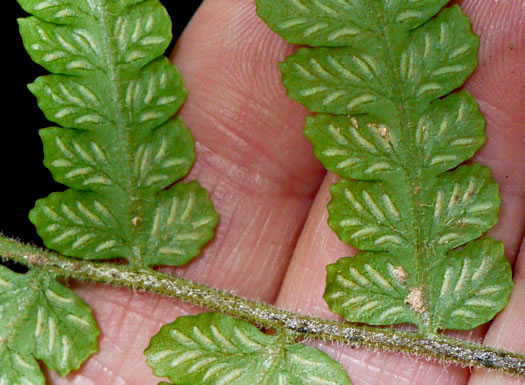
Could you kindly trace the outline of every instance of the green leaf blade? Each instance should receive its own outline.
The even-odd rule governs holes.
[[[131,249],[129,239],[130,233],[125,231],[124,223],[131,223],[132,219],[126,211],[126,207],[119,204],[118,199],[109,199],[108,195],[92,192],[67,190],[63,192],[53,193],[46,198],[39,200],[30,214],[30,220],[36,227],[40,236],[44,241],[47,247],[57,250],[66,255],[89,259],[106,259],[116,257],[126,258],[130,256]]]
[[[3,360],[11,360],[11,365],[16,369],[17,362],[19,368],[25,367],[24,373],[38,381],[40,369],[32,364],[35,358],[41,360],[49,367],[64,375],[78,368],[87,358],[98,350],[97,339],[99,332],[88,305],[71,290],[60,284],[46,273],[38,271],[31,271],[26,274],[15,273],[0,265],[0,305],[2,310],[0,314],[0,340],[5,341],[0,347]]]
[[[366,0],[352,1],[324,0],[283,0],[277,3],[271,0],[257,0],[257,13],[275,31],[291,43],[316,47],[327,47],[350,46],[363,48],[368,44],[379,39],[378,35],[389,27],[399,31],[408,31],[418,27],[437,13],[441,8],[447,4],[448,0],[429,0],[410,2],[397,0],[393,1],[372,3]],[[374,16],[378,14],[383,14],[382,19]]]
[[[196,316],[180,316],[174,323],[164,326],[157,335],[152,338],[150,345],[146,351],[147,362],[153,369],[156,375],[169,378],[172,382],[183,385],[215,385],[226,384],[237,385],[252,384],[256,385],[301,384],[309,383],[318,384],[350,385],[350,381],[342,368],[326,354],[316,349],[298,344],[285,335],[265,335],[249,323],[216,313],[203,313]]]
[[[53,73],[72,75],[86,75],[101,71],[105,65],[100,48],[88,43],[102,39],[100,32],[86,24],[81,28],[73,29],[69,26],[57,26],[43,21],[35,17],[29,17],[19,20],[20,32],[22,36],[26,50],[34,61]]]
[[[140,77],[136,78],[136,74],[132,73],[129,80],[125,84],[122,91],[127,114],[131,117],[131,123],[135,129],[152,129],[166,122],[182,105],[188,96],[184,86],[182,77],[177,69],[171,64],[167,58],[162,57],[148,64],[141,69]]]
[[[419,324],[419,314],[407,303],[410,293],[410,288],[417,284],[416,276],[417,266],[407,257],[402,257],[381,253],[361,253],[354,257],[340,258],[335,264],[327,265],[327,286],[324,297],[331,310],[352,322],[365,322],[376,325],[387,325],[405,323]]]
[[[409,225],[415,221],[409,214],[406,203],[403,199],[401,191],[394,195],[388,185],[384,184],[356,181],[350,181],[343,179],[331,186],[332,201],[328,205],[329,218],[328,224],[337,233],[341,240],[362,250],[379,251],[390,251],[398,253],[410,252],[415,246],[412,241],[415,235],[414,229]]]
[[[405,31],[409,31],[419,27],[426,22],[443,8],[448,2],[447,0],[426,0],[414,1],[397,0],[393,1],[384,1],[384,11],[386,15],[387,23],[398,29]]]
[[[390,83],[391,79],[378,64],[380,52],[374,47],[367,48],[364,52],[348,47],[342,48],[302,48],[296,53],[285,60],[280,66],[283,77],[283,82],[291,98],[307,106],[309,110],[316,112],[342,114],[358,114],[374,112],[383,109],[392,110],[393,88]]]
[[[156,57],[163,55],[171,40],[171,21],[166,10],[158,0],[148,0],[144,1],[135,1],[127,6],[122,6],[117,3],[108,6],[117,8],[119,12],[110,25],[112,33],[111,39],[116,49],[115,59],[118,64],[126,67],[126,70],[139,69]]]
[[[167,187],[176,181],[186,176],[195,160],[194,143],[190,132],[181,119],[174,119],[152,130],[136,130],[133,134],[133,141],[138,144],[134,149],[135,153],[134,158],[134,166],[133,170],[137,183],[137,187],[142,191],[148,190],[156,192]]]
[[[334,0],[323,1],[313,0],[284,0],[277,3],[271,0],[257,0],[257,14],[270,25],[272,29],[294,44],[306,44],[312,46],[342,46],[363,44],[366,39],[374,36],[367,28],[367,22],[371,21],[363,4],[356,5],[351,3]]]
[[[35,356],[45,362],[48,367],[58,371],[61,375],[65,375],[73,369],[78,369],[83,362],[93,353],[97,351],[97,337],[99,332],[91,314],[91,310],[74,292],[51,279],[40,300],[34,330],[36,341],[31,343],[36,349]]]
[[[462,166],[455,170],[444,174],[438,178],[436,189],[430,190],[428,200],[433,203],[429,238],[435,240],[434,246],[446,252],[451,249],[462,245],[477,238],[496,224],[501,200],[499,194],[497,183],[493,180],[489,169],[477,164]]]
[[[423,105],[447,94],[462,85],[474,70],[477,64],[477,53],[479,45],[479,38],[473,34],[469,19],[463,13],[457,5],[445,9],[433,19],[413,32],[410,43],[405,51],[401,53],[400,64],[400,76],[407,94],[407,98],[413,98],[412,104]]]
[[[490,238],[482,238],[467,244],[462,250],[455,250],[448,253],[445,261],[432,271],[433,280],[429,284],[429,290],[436,316],[435,327],[442,329],[447,328],[461,330],[469,330],[489,321],[504,308],[509,299],[513,287],[511,267],[504,255],[503,244]]]
[[[212,239],[219,218],[210,199],[207,191],[200,186],[196,181],[185,184],[181,182],[168,190],[158,194],[156,199],[145,212],[151,213],[139,221],[139,234],[136,242],[146,244],[143,261],[149,265],[183,265],[200,253],[202,247]]]
[[[400,140],[399,128],[388,124],[377,123],[375,119],[364,116],[352,117],[322,114],[307,118],[305,130],[305,134],[312,143],[316,157],[320,160],[327,169],[343,177],[364,180],[376,180],[392,178],[401,171],[401,161],[404,150]]]
[[[7,344],[2,344],[0,347],[0,384],[12,385],[21,383],[24,384],[45,385],[45,378],[38,364],[30,354],[21,354],[11,350]]]
[[[99,84],[103,77],[97,74],[94,78],[73,77],[62,75],[47,75],[38,78],[28,87],[37,98],[40,108],[45,114],[47,119],[66,127],[84,130],[93,130],[114,129],[113,115],[109,107],[112,103]]]
[[[54,179],[76,190],[101,191],[118,186],[118,171],[111,166],[116,162],[111,157],[112,153],[105,143],[100,143],[99,136],[90,132],[66,129],[57,127],[51,127],[39,131],[44,145],[44,163],[53,175]]]
[[[83,20],[90,15],[91,11],[89,2],[83,0],[79,1],[71,0],[67,1],[51,2],[47,0],[17,0],[21,7],[27,12],[49,22],[57,24],[71,24]]]
[[[423,159],[423,167],[437,174],[452,169],[471,157],[485,143],[485,121],[479,110],[476,100],[466,91],[461,91],[434,102],[431,106],[421,117],[414,132],[414,139]]]

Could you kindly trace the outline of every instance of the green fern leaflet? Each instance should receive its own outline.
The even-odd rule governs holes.
[[[46,272],[36,269],[24,274],[18,274],[5,267],[0,265],[0,384],[22,384],[45,385],[44,375],[35,359],[41,360],[50,368],[58,371],[63,376],[76,369],[92,354],[98,350],[97,339],[99,332],[88,305],[70,289],[60,284]]]
[[[159,265],[182,265],[198,255],[202,247],[212,238],[218,217],[206,191],[196,182],[173,184],[189,172],[195,158],[192,135],[180,119],[169,120],[185,101],[186,95],[180,74],[162,54],[171,40],[171,23],[168,15],[158,0],[135,1],[80,0],[68,1],[18,0],[23,8],[35,16],[19,20],[25,47],[33,59],[54,74],[39,78],[30,86],[47,118],[61,126],[43,129],[40,133],[44,143],[45,163],[55,179],[71,188],[38,201],[29,217],[47,246],[69,256],[91,259],[125,258],[136,267]]]
[[[442,9],[447,0],[379,0],[375,1],[353,0],[257,0],[258,12],[271,28],[291,42],[314,47],[300,49],[281,64],[283,82],[290,97],[318,114],[307,118],[305,134],[312,143],[315,154],[328,169],[342,178],[330,188],[332,199],[328,206],[330,226],[343,241],[363,251],[354,258],[344,258],[329,266],[325,299],[332,310],[351,321],[382,325],[408,322],[417,325],[423,333],[431,334],[443,328],[469,329],[488,321],[506,305],[513,286],[510,266],[504,256],[502,243],[479,236],[496,224],[500,202],[498,187],[487,168],[476,164],[460,166],[484,144],[484,120],[474,99],[466,90],[452,93],[473,71],[477,63],[478,38],[472,33],[470,22],[457,6]]]
[[[296,343],[293,337],[286,334],[266,335],[250,323],[217,313],[203,313],[199,315],[179,317],[174,323],[164,326],[157,335],[152,338],[150,345],[146,351],[147,361],[156,375],[167,378],[179,385],[279,385],[283,384],[294,385],[312,384],[327,385],[351,385],[347,375],[341,366],[322,351]]]

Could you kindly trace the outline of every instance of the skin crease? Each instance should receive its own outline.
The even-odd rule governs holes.
[[[302,134],[306,109],[287,98],[276,63],[295,50],[267,27],[256,15],[254,0],[205,0],[177,45],[171,58],[182,73],[190,95],[180,114],[192,131],[196,141],[197,161],[188,179],[198,179],[210,192],[221,219],[215,238],[198,258],[184,268],[164,268],[170,272],[247,297],[276,304],[281,307],[334,319],[322,298],[325,283],[325,266],[341,257],[353,254],[353,250],[341,242],[327,225],[326,203],[329,199],[328,186],[335,181],[313,157],[311,146]],[[515,265],[515,289],[508,307],[488,326],[469,333],[455,333],[496,346],[525,354],[525,325],[522,320],[525,308],[525,110],[522,105],[525,91],[525,4],[520,0],[463,0],[460,5],[471,17],[475,32],[481,34],[480,65],[466,86],[478,100],[487,120],[487,143],[476,157],[477,161],[491,167],[500,187],[503,203],[498,226],[491,231],[491,235],[505,242],[507,255]],[[47,373],[49,383],[56,385],[153,385],[159,382],[146,364],[142,352],[160,327],[181,315],[198,313],[197,309],[166,298],[98,285],[71,283],[78,293],[92,306],[101,330],[100,353],[94,356],[78,371],[64,379],[51,372]],[[478,370],[470,370],[387,353],[322,344],[321,348],[338,360],[348,372],[354,385],[502,385],[523,385],[524,380]]]

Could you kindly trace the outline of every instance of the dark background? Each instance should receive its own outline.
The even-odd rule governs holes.
[[[37,105],[36,99],[29,91],[26,85],[47,72],[33,62],[25,51],[19,34],[16,19],[27,15],[17,4],[15,0],[10,0],[5,5],[11,8],[7,12],[4,7],[4,33],[7,38],[2,42],[4,46],[2,58],[3,72],[3,92],[5,100],[2,104],[3,108],[0,147],[0,233],[39,245],[43,245],[27,216],[37,199],[42,198],[55,191],[62,191],[66,188],[53,180],[50,173],[43,165],[43,151],[38,129],[53,125],[47,121]],[[173,40],[167,51],[167,55],[200,4],[202,0],[161,0],[172,18],[173,30]]]

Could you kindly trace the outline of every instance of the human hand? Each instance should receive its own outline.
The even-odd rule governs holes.
[[[275,304],[280,307],[328,318],[335,318],[322,299],[325,281],[325,265],[354,252],[339,240],[326,223],[326,204],[329,198],[328,186],[335,181],[313,157],[311,146],[301,133],[307,110],[288,99],[281,83],[277,63],[295,50],[272,32],[255,14],[254,0],[206,0],[183,35],[173,55],[174,62],[183,74],[190,97],[180,113],[196,139],[197,161],[188,179],[198,179],[210,192],[221,219],[215,238],[201,256],[184,268],[167,269],[175,274],[250,298]],[[462,6],[472,19],[475,32],[481,35],[480,65],[466,86],[478,100],[487,120],[487,143],[475,159],[490,167],[499,184],[503,201],[499,224],[490,234],[505,242],[508,257],[515,263],[515,289],[509,305],[490,327],[480,328],[469,334],[473,340],[485,339],[486,344],[525,353],[525,332],[520,315],[525,314],[525,248],[518,254],[525,227],[525,112],[521,107],[525,90],[525,8],[520,0],[464,0]],[[96,285],[76,284],[77,292],[92,306],[101,330],[100,353],[92,358],[77,372],[63,379],[49,373],[50,384],[119,384],[134,385],[159,383],[147,366],[142,352],[161,325],[173,321],[177,316],[196,313],[200,310],[169,299]],[[520,384],[523,380],[477,370],[473,372],[453,366],[447,367],[390,353],[381,353],[324,344],[322,348],[343,364],[355,385],[395,384],[400,385],[446,384],[457,385]]]

